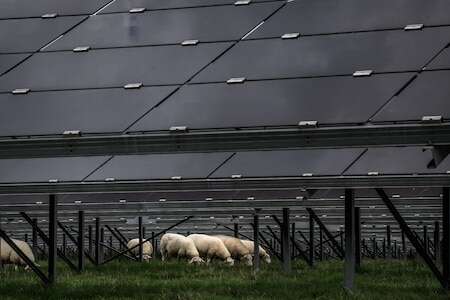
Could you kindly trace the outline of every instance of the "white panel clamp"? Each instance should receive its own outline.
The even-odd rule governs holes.
[[[240,174],[235,174],[231,175],[231,178],[234,179],[238,179],[242,178],[242,175]]]
[[[299,127],[317,127],[318,125],[318,121],[314,120],[311,120],[307,121],[300,121],[298,124]]]
[[[370,176],[378,176],[379,174],[379,172],[375,171],[370,171],[372,172],[368,172],[367,175]]]
[[[90,46],[79,46],[75,48],[74,47],[73,52],[86,52],[90,50]]]
[[[291,33],[286,33],[281,36],[282,39],[295,39],[299,38],[300,34],[299,32],[295,32]]]
[[[236,78],[231,78],[226,81],[227,84],[230,84],[241,83],[245,82],[246,78],[244,77],[234,77]]]
[[[195,39],[191,39],[189,40],[185,40],[182,42],[181,43],[182,46],[190,46],[197,45],[199,42],[200,41]]]
[[[67,130],[63,132],[63,136],[71,137],[74,136],[81,136],[81,131],[79,130]]]
[[[246,5],[250,4],[251,0],[239,0],[234,3],[235,6]]]
[[[409,24],[410,25],[406,25],[404,28],[405,31],[415,30],[419,30],[423,29],[424,25],[425,24]]]
[[[435,115],[437,116],[423,116],[421,120],[423,124],[424,123],[441,123],[443,119],[442,116]]]
[[[171,179],[174,180],[180,180],[183,178],[180,176],[172,176]]]
[[[74,201],[75,204],[82,204],[82,201],[78,200]]]
[[[371,76],[373,72],[373,70],[358,70],[353,73],[353,77],[360,77]]]
[[[143,85],[144,84],[140,82],[138,83],[129,83],[125,85],[124,84],[124,89],[138,89],[142,87]]]
[[[43,14],[41,17],[41,18],[45,19],[54,18],[55,18],[59,15],[56,13],[45,13],[47,14]]]
[[[302,196],[296,196],[296,198],[294,199],[298,200],[302,200],[305,198]]]
[[[107,182],[111,182],[115,181],[115,178],[109,177],[110,178],[105,178],[104,181]]]
[[[141,13],[145,11],[147,9],[144,7],[140,7],[136,8],[131,8],[129,11],[129,13]]]
[[[314,175],[311,173],[303,173],[302,176],[305,177],[311,177]]]
[[[166,199],[165,198],[161,198],[160,197],[159,202],[166,202]]]
[[[14,89],[12,92],[12,94],[26,94],[31,90],[27,88],[20,88],[18,89]]]
[[[210,197],[208,197],[204,199],[207,201],[211,201],[214,199]]]
[[[49,179],[48,182],[51,183],[58,183],[59,180],[57,179]]]
[[[247,197],[247,200],[255,200],[255,197]]]
[[[38,201],[34,203],[37,205],[41,205],[44,203],[42,201]]]
[[[169,128],[169,131],[174,132],[184,132],[188,131],[188,127],[186,126],[173,126]]]

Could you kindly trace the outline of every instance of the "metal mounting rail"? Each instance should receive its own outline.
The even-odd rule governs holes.
[[[269,129],[218,130],[204,131],[151,133],[139,134],[123,134],[111,135],[105,134],[77,136],[72,137],[62,136],[45,136],[19,137],[0,139],[0,158],[19,158],[42,157],[75,156],[114,155],[160,153],[178,153],[224,151],[239,151],[280,149],[317,148],[356,147],[441,145],[450,144],[450,123],[427,124],[417,123],[416,124],[388,125],[363,125],[334,127]]]

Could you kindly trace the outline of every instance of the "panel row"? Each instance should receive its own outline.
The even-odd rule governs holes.
[[[385,148],[355,149],[288,150],[284,151],[255,151],[238,153],[234,155],[230,153],[155,154],[149,155],[132,155],[116,156],[108,161],[108,157],[41,158],[29,159],[0,159],[0,183],[21,182],[46,182],[50,180],[67,181],[95,181],[198,178],[228,178],[239,175],[243,178],[252,177],[317,176],[362,175],[378,174],[383,175],[444,174],[450,172],[450,158],[446,158],[437,168],[427,168],[432,158],[432,152],[418,147],[389,147]]]
[[[317,120],[319,125],[356,124],[363,124],[367,122],[420,122],[423,116],[441,116],[445,120],[450,120],[450,105],[448,98],[450,91],[450,70],[444,71],[427,71],[416,75],[412,73],[383,74],[359,78],[350,76],[259,81],[250,81],[239,84],[218,83],[214,84],[193,84],[184,86],[174,93],[177,86],[143,87],[136,89],[127,89],[121,88],[34,92],[24,94],[0,93],[0,136],[57,135],[67,130],[78,130],[85,134],[104,133],[167,131],[172,126],[186,126],[189,130],[202,129],[295,126],[301,121]]]

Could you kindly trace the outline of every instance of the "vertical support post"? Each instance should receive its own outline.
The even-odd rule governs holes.
[[[27,244],[28,242],[28,235],[26,232],[24,236],[24,240]]]
[[[283,218],[282,227],[283,227],[281,231],[282,235],[282,250],[283,264],[283,268],[284,272],[289,273],[291,270],[290,248],[290,243],[289,222],[289,208],[283,208]]]
[[[376,259],[377,257],[377,244],[376,237],[375,235],[372,239],[372,259]]]
[[[323,244],[323,232],[319,227],[319,260],[322,261],[323,261],[324,257],[324,253],[323,249],[324,251]]]
[[[32,229],[32,250],[35,255],[37,255],[38,251],[38,240],[37,225],[37,220],[35,217],[32,221],[33,224]]]
[[[382,246],[382,250],[383,258],[386,259],[386,253],[387,255],[386,250],[386,238],[383,238]]]
[[[143,234],[142,221],[142,216],[139,216],[138,219],[138,231],[139,245],[138,249],[139,253],[138,258],[139,258],[139,262],[143,262],[143,244],[142,246],[143,238]]]
[[[113,249],[112,251],[113,245],[113,237],[111,234],[109,237],[109,256],[110,258],[113,254]]]
[[[428,235],[428,229],[427,225],[424,225],[423,228],[423,244],[425,251],[426,254],[429,254],[429,250]]]
[[[387,257],[390,258],[391,258],[392,254],[392,250],[391,243],[392,243],[391,238],[391,229],[390,225],[387,225],[386,229],[387,247]]]
[[[104,229],[102,226],[100,229],[100,246],[99,244],[100,252],[100,256],[99,260],[101,264],[104,260],[105,253],[104,249],[105,237],[104,233]]]
[[[310,266],[314,266],[315,251],[314,234],[314,220],[312,215],[310,213],[309,216],[309,260]]]
[[[0,257],[2,257],[2,242],[3,242],[1,238],[0,239]],[[0,270],[2,270],[4,266],[3,265],[3,261],[4,260],[0,259]],[[0,231],[2,228],[2,224],[1,226],[2,218],[0,214]],[[34,253],[36,253],[35,251]],[[33,250],[34,252],[34,249]]]
[[[442,271],[443,275],[446,285],[444,288],[448,290],[449,289],[450,271],[450,187],[444,187],[443,189],[442,208],[443,206],[442,219],[442,229],[443,233],[442,246]]]
[[[239,225],[238,223],[234,223],[234,229],[233,227],[234,236],[235,238],[239,238]]]
[[[100,218],[97,217],[95,220],[95,262],[97,266],[100,264]]]
[[[349,290],[352,290],[354,286],[355,268],[355,227],[355,220],[354,216],[355,212],[354,201],[354,191],[351,189],[346,189],[345,192],[345,254],[344,283],[344,287]]]
[[[360,268],[361,264],[361,232],[360,213],[360,209],[359,207],[355,207],[355,212],[354,216],[355,220],[355,266],[357,271]]]
[[[49,237],[48,249],[49,253],[48,258],[48,275],[49,283],[52,284],[55,282],[56,276],[56,269],[57,247],[57,200],[55,195],[49,195],[49,234],[48,239]]]
[[[151,233],[151,240],[153,251],[154,254],[155,252],[155,258],[156,256],[157,251],[156,247],[157,249],[156,245],[155,234],[153,230]]]
[[[296,227],[295,226],[295,222],[292,222],[291,225],[291,236],[292,242],[291,257],[292,261],[295,257],[296,253],[296,249],[294,244],[295,238]]]
[[[67,255],[66,254],[67,243],[66,236],[63,232],[62,241],[62,251],[63,255]]]
[[[393,250],[393,256],[394,258],[398,258],[397,253],[398,255],[397,248],[397,240],[394,240],[394,244],[393,248],[394,252]]]
[[[79,211],[78,214],[78,247],[77,251],[78,255],[78,271],[81,272],[83,271],[84,267],[85,260],[84,251],[85,246],[84,245],[85,240],[84,236],[85,228],[84,223],[85,225],[84,218],[84,211]]]
[[[406,253],[407,249],[406,248],[406,243],[405,234],[403,230],[401,232],[401,236],[402,248],[403,256],[406,257]]]
[[[254,259],[253,263],[254,269],[255,274],[259,272],[260,268],[260,264],[259,245],[259,209],[255,209],[254,217],[253,222],[253,230],[254,250]]]
[[[93,229],[92,225],[89,225],[88,228],[88,247],[89,253],[91,256],[95,256],[93,254]]]
[[[436,262],[440,262],[440,246],[441,248],[440,241],[440,229],[439,222],[437,221],[435,221],[434,226],[434,238],[435,256],[435,260]]]

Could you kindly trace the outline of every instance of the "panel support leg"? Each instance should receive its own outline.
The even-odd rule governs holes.
[[[282,250],[283,264],[283,268],[284,272],[289,273],[291,270],[290,248],[290,243],[289,222],[289,208],[283,208],[283,212],[282,231]]]
[[[52,284],[56,281],[56,269],[57,247],[57,200],[55,195],[50,195],[49,200],[49,237],[48,249],[49,253],[48,260],[48,275],[49,283]]]
[[[354,226],[355,232],[355,264],[356,270],[360,269],[361,265],[361,232],[360,209],[359,207],[355,207],[354,217],[355,219],[355,228]]]
[[[254,270],[255,274],[259,272],[260,270],[260,265],[259,244],[259,209],[255,209],[255,211],[253,219],[253,229],[254,253],[254,258],[253,262]]]
[[[348,290],[352,290],[354,286],[355,268],[355,219],[354,212],[355,214],[354,199],[354,191],[351,189],[346,189],[345,192],[345,264],[344,287]]]
[[[85,259],[84,252],[84,248],[85,248],[84,244],[85,240],[84,235],[85,230],[84,223],[85,222],[84,217],[84,211],[79,211],[78,214],[78,247],[77,251],[78,255],[78,271],[81,272],[84,270]]]

